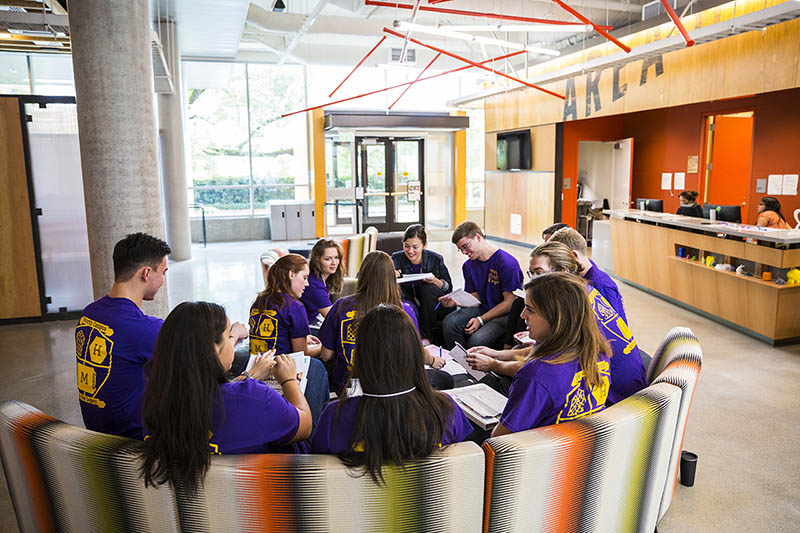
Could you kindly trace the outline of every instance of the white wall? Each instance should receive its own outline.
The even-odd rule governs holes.
[[[578,151],[578,181],[583,184],[582,199],[591,200],[594,207],[601,207],[604,198],[611,200],[612,196],[613,154],[614,150],[612,142],[580,141]]]

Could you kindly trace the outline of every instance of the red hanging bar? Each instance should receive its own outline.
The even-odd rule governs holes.
[[[512,15],[506,15],[491,13],[458,10],[420,5],[419,10],[447,14],[507,20],[514,21],[566,26],[573,25],[583,25],[583,22],[558,21],[547,19],[532,18]],[[383,7],[406,9],[413,10],[414,6],[395,2],[388,2],[376,0],[365,0],[365,5]],[[596,28],[601,28],[607,30],[611,30],[612,26],[596,26]]]
[[[414,81],[414,82],[407,86],[403,91],[397,98],[388,108],[390,111],[394,106],[406,93],[412,86],[416,81],[418,81],[425,72],[441,55],[441,53],[437,53],[437,55],[427,64]]]
[[[627,53],[631,53],[631,48],[621,42],[606,31],[601,26],[597,25],[560,0],[551,0],[562,8],[586,24],[592,25],[593,29],[618,46]]]
[[[672,7],[667,0],[660,0],[665,9],[684,39],[688,48],[695,44],[694,40],[691,39],[686,29],[680,20],[678,16]]]
[[[329,99],[335,93],[364,62],[383,42],[387,38],[384,36],[361,60],[333,91],[329,95]]]
[[[472,65],[468,65],[409,82],[405,82],[400,84],[372,91],[351,97],[346,98],[320,105],[288,113],[281,115],[282,118],[305,112],[322,108],[382,92],[402,87],[436,78],[453,73],[473,68]],[[518,51],[487,60],[480,63],[483,64],[501,60],[515,56],[524,53],[524,51]]]
[[[459,60],[481,69],[491,72],[495,74],[517,82],[527,86],[541,91],[564,100],[566,99],[564,96],[536,85],[524,81],[499,71],[493,69],[472,61],[456,54],[446,51],[442,49],[422,42],[413,38],[408,39],[414,43],[440,53]],[[383,31],[397,37],[404,38],[402,34],[384,27]]]

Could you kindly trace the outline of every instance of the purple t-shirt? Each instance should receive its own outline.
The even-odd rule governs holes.
[[[335,352],[337,360],[334,375],[334,384],[337,391],[345,385],[352,369],[352,354],[355,344],[355,318],[356,294],[336,300],[322,324],[318,333],[318,337],[325,348]],[[411,318],[418,332],[419,330],[416,314],[411,305],[404,301],[402,301],[403,308]]]
[[[355,397],[346,400],[337,418],[337,413],[339,401],[329,403],[323,411],[311,444],[311,453],[330,454],[342,454],[348,451],[357,417],[358,407],[360,403],[361,397]],[[442,439],[441,445],[464,441],[472,432],[473,428],[463,411],[453,402],[454,412],[445,429]]]
[[[598,327],[601,333],[610,343],[613,354],[611,358],[611,389],[608,395],[608,405],[612,405],[645,388],[646,384],[645,371],[636,342],[625,321],[596,288],[586,284],[586,289],[593,309]]]
[[[234,381],[221,384],[220,389],[222,405],[215,405],[209,442],[210,452],[217,454],[237,454],[282,451],[278,447],[294,438],[299,427],[299,415],[296,408],[265,383],[257,380],[248,379],[243,381]]]
[[[310,332],[305,308],[301,303],[283,292],[284,305],[280,308],[276,305],[271,304],[265,309],[260,309],[255,306],[251,307],[249,323],[250,331],[250,354],[261,353],[275,348],[277,354],[288,354],[293,352],[292,348],[291,339],[306,337]]]
[[[590,390],[583,376],[583,372],[577,360],[559,364],[549,364],[545,360],[557,358],[555,355],[531,360],[524,365],[514,376],[509,393],[508,401],[500,419],[501,423],[512,432],[518,432],[577,419],[604,409],[609,389],[610,376],[608,356],[603,355],[598,358],[602,383]]]
[[[319,309],[330,307],[332,305],[326,284],[321,278],[314,273],[311,273],[308,278],[309,286],[305,288],[300,301],[302,302],[306,309],[308,322],[312,323],[319,314]]]
[[[143,425],[141,415],[141,402],[145,386],[142,366],[151,358],[156,338],[160,330],[163,320],[145,315],[134,302],[126,298],[113,298],[105,296],[86,307],[75,331],[77,367],[77,382],[81,411],[86,429],[138,439],[143,438]]]
[[[590,259],[592,266],[584,276],[588,283],[595,287],[606,300],[617,312],[626,323],[627,319],[624,309],[622,298],[617,285],[609,275],[602,270]]]
[[[523,275],[518,262],[513,256],[503,250],[497,249],[488,260],[482,261],[469,259],[462,266],[465,283],[465,291],[471,293],[476,292],[481,302],[480,308],[484,313],[503,301],[503,292],[512,292],[517,289],[522,289]]]

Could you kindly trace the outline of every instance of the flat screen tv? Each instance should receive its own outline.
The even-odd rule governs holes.
[[[527,170],[531,168],[531,143],[530,130],[521,130],[521,131],[497,133],[497,170]]]

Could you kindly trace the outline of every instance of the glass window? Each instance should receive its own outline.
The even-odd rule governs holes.
[[[467,174],[466,178],[467,186],[466,205],[467,209],[484,209],[484,186],[485,176],[484,172],[485,142],[484,114],[482,108],[467,110],[470,125],[467,131],[467,143],[466,158]]]
[[[0,94],[31,94],[31,89],[27,61],[27,54],[4,52],[0,52]]]
[[[59,96],[75,96],[75,90],[71,55],[63,54],[31,54],[30,59],[34,93],[38,95]]]

